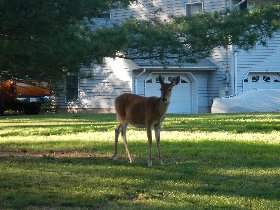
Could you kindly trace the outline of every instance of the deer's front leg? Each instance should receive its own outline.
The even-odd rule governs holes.
[[[148,161],[148,166],[152,166],[151,153],[152,139],[152,131],[151,126],[147,126],[146,130],[147,129],[148,144],[148,159],[147,157]]]
[[[162,166],[163,164],[163,163],[161,158],[160,145],[160,125],[156,126],[155,127],[155,135],[157,148],[158,156],[159,161]]]

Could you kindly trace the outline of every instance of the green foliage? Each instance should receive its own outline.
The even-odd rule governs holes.
[[[130,209],[264,209],[275,209],[279,208],[280,186],[279,176],[280,172],[279,145],[280,119],[279,113],[264,113],[264,114],[182,115],[168,115],[163,125],[163,130],[161,136],[161,145],[165,166],[160,166],[155,159],[153,167],[148,168],[146,162],[146,152],[147,142],[145,132],[137,129],[128,128],[128,138],[131,150],[134,155],[135,163],[129,164],[122,141],[119,142],[119,160],[114,163],[111,157],[113,151],[114,129],[117,124],[115,120],[115,115],[83,114],[61,114],[30,116],[14,116],[8,115],[0,117],[0,209],[7,209]],[[157,156],[155,144],[153,150],[153,157]]]
[[[126,58],[135,59],[143,59],[152,58],[159,59],[163,60],[167,58],[172,58],[177,57],[181,53],[185,51],[184,49],[185,47],[180,43],[175,35],[176,33],[174,30],[170,29],[169,25],[164,24],[156,25],[152,22],[145,21],[129,20],[124,26],[127,31],[128,37],[127,42],[124,49],[125,55]]]
[[[150,58],[157,59],[163,62],[173,59],[184,61],[193,62],[197,59],[209,56],[214,47],[226,47],[230,44],[234,44],[241,49],[248,50],[252,49],[258,41],[264,45],[267,39],[272,37],[274,32],[278,30],[280,26],[279,16],[280,5],[264,5],[244,12],[232,11],[208,13],[204,13],[191,17],[172,18],[171,22],[161,23],[157,17],[161,10],[156,9],[151,20],[147,21],[129,20],[124,25],[92,31],[92,18],[110,9],[127,5],[135,0],[81,0],[77,1],[65,0],[58,1],[52,0],[39,0],[35,1],[25,0],[0,0],[0,63],[1,75],[7,75],[22,78],[27,77],[60,79],[70,73],[78,74],[81,67],[90,65],[94,59],[99,61],[106,56],[112,57],[119,56],[119,51],[125,52],[123,57],[133,59],[146,59]]]
[[[0,63],[1,75],[6,74],[18,77],[46,78],[59,79],[64,75],[68,73],[77,73],[82,65],[87,66],[91,64],[93,58],[98,55],[103,49],[103,45],[96,47],[100,40],[96,36],[92,37],[92,33],[85,18],[90,19],[103,12],[118,6],[126,6],[131,1],[125,0],[116,1],[114,0],[80,0],[78,1],[64,0],[57,1],[53,0],[38,0],[34,1],[26,0],[1,0],[0,3]],[[106,50],[101,56],[110,55]]]
[[[94,58],[98,61],[103,60],[104,56],[115,57],[119,51],[119,50],[123,48],[127,41],[127,34],[125,30],[124,31],[122,27],[116,27],[112,28],[106,28],[100,29],[95,32],[91,34],[91,40],[97,40],[93,42],[92,41],[90,47],[94,56]]]
[[[161,60],[173,58],[179,58],[177,60],[190,61],[209,56],[214,48],[219,47],[227,48],[228,45],[235,44],[239,49],[246,50],[251,50],[259,43],[265,45],[267,40],[272,37],[274,33],[280,28],[280,5],[269,5],[255,7],[246,11],[223,11],[210,13],[206,12],[190,17],[173,17],[170,23],[163,24],[155,21],[139,21],[129,22],[126,26],[131,35],[126,46],[127,57],[133,59],[155,58]]]

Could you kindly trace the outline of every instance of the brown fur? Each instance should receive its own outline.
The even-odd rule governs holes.
[[[180,77],[173,78],[173,80],[169,83],[164,83],[160,75],[159,79],[161,87],[161,97],[145,97],[133,94],[127,93],[123,94],[119,96],[115,99],[115,107],[119,124],[115,132],[115,143],[114,160],[118,159],[117,158],[117,151],[118,137],[121,131],[125,145],[128,156],[130,162],[132,162],[132,158],[129,150],[127,141],[126,137],[126,133],[127,125],[130,124],[136,127],[146,128],[147,132],[148,142],[148,166],[152,166],[151,155],[152,134],[151,131],[153,127],[155,130],[155,134],[158,152],[158,157],[160,162],[162,163],[160,152],[160,126],[163,120],[164,120],[164,116],[168,108],[170,102],[171,92],[172,88],[179,83]]]

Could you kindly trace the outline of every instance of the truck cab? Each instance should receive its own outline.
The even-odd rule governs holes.
[[[51,86],[50,82],[45,81],[29,80],[8,80],[0,83],[0,115],[2,115],[5,111],[9,109],[14,110],[23,110],[27,114],[39,114],[42,104],[50,102],[51,92]]]

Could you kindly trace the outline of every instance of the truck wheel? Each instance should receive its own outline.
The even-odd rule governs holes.
[[[25,114],[30,115],[36,115],[40,113],[40,111],[41,105],[35,104],[37,105],[31,105],[25,108],[24,109]]]
[[[0,115],[3,115],[5,110],[4,109],[0,103]]]
[[[4,107],[0,98],[0,115],[3,115],[5,111]]]

